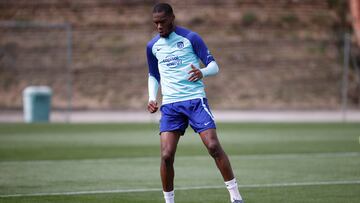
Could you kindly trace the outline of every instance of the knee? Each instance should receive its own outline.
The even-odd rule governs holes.
[[[210,144],[209,144],[207,149],[208,149],[209,154],[214,158],[216,158],[220,156],[222,152],[222,148],[221,148],[220,144],[216,143],[212,143]]]
[[[163,162],[168,165],[173,163],[174,162],[174,158],[175,154],[170,151],[162,151],[161,156],[161,158],[162,162]]]

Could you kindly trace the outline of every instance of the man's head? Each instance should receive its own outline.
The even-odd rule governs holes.
[[[159,33],[161,37],[168,37],[168,36],[174,29],[174,25],[175,15],[174,15],[172,7],[169,4],[165,3],[159,3],[155,5],[153,9],[153,21],[155,25],[157,30]]]

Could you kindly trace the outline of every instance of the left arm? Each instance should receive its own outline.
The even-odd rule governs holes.
[[[197,68],[191,64],[191,66],[192,70],[188,73],[192,75],[190,77],[188,80],[192,82],[194,82],[203,78],[204,77],[212,76],[216,75],[219,71],[219,68],[216,62],[215,61],[211,61],[207,66],[207,67],[200,69]]]
[[[206,67],[202,69],[199,69],[195,67],[191,64],[191,66],[192,70],[188,73],[191,74],[190,78],[187,80],[194,82],[203,78],[204,77],[212,76],[217,74],[219,72],[219,68],[214,58],[208,49],[205,43],[202,39],[197,33],[193,32],[189,35],[189,37],[195,53]]]

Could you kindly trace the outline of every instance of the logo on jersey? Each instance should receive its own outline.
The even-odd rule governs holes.
[[[184,47],[184,43],[181,41],[179,42],[177,42],[177,46],[180,50],[181,49]]]
[[[169,55],[165,57],[160,63],[160,64],[164,64],[170,68],[175,68],[177,66],[182,64],[182,60],[177,56],[173,55]]]

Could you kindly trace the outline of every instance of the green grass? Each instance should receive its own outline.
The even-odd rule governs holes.
[[[32,124],[0,124],[0,196],[15,194],[58,193],[90,191],[110,191],[115,190],[150,189],[150,191],[67,195],[52,195],[9,197],[0,197],[0,202],[118,202],[125,203],[136,202],[159,203],[163,202],[159,172],[159,137],[157,124]],[[228,154],[240,185],[241,192],[247,203],[257,202],[360,202],[360,124],[356,123],[345,124],[341,123],[299,124],[233,124],[218,124],[218,135],[224,148]],[[184,188],[176,191],[176,202],[193,203],[191,202],[227,203],[229,198],[220,175],[213,161],[208,155],[197,134],[188,128],[187,134],[180,140],[175,163],[176,173],[175,188]],[[212,187],[207,189],[185,189],[200,186]],[[287,183],[301,184],[292,186],[283,186]]]
[[[253,188],[251,189],[245,188],[241,190],[246,196],[246,201],[250,203],[255,202],[288,202],[295,203],[314,202],[323,203],[336,202],[357,203],[359,200],[359,195],[360,185],[338,185],[334,186],[318,186],[275,188]],[[21,203],[25,202],[30,203],[36,203],[40,202],[53,203],[74,202],[85,203],[97,203],[101,202],[114,203],[132,202],[133,203],[164,203],[163,199],[159,194],[159,192],[145,192],[143,193],[111,194],[82,195],[74,196],[54,196],[19,198],[7,199],[6,202]],[[210,190],[202,190],[180,191],[176,191],[176,202],[182,202],[191,203],[208,202],[227,203],[228,196],[227,192],[222,189],[214,189]]]

